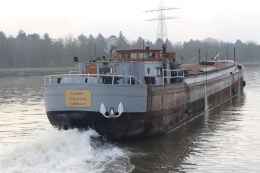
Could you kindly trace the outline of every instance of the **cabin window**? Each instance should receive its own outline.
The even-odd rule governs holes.
[[[162,76],[162,68],[155,68],[155,76],[158,76],[156,77],[161,76]]]
[[[112,67],[100,67],[99,70],[100,74],[114,73],[113,72],[113,71]]]

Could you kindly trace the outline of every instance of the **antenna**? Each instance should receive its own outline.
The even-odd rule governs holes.
[[[174,19],[179,17],[165,16],[165,15],[164,11],[167,10],[174,10],[179,9],[181,8],[165,7],[164,4],[164,0],[161,0],[159,4],[158,8],[146,11],[144,12],[152,12],[157,11],[158,13],[158,17],[146,20],[147,21],[151,21],[158,20],[157,36],[157,40],[159,38],[163,40],[164,42],[167,38],[167,33],[165,19]]]

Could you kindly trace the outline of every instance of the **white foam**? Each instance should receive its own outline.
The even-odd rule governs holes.
[[[36,138],[27,140],[21,143],[11,146],[3,151],[0,157],[0,172],[11,173],[33,173],[37,172],[42,173],[48,172],[49,173],[81,173],[89,172],[93,173],[98,172],[129,172],[134,168],[130,163],[129,152],[119,148],[113,144],[107,143],[100,145],[91,145],[91,137],[97,137],[98,135],[94,130],[90,130],[82,132],[75,130],[60,131],[53,129],[44,132],[44,133],[37,136]]]

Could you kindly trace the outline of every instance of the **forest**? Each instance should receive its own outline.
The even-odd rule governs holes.
[[[48,67],[63,67],[72,66],[73,62],[73,57],[78,57],[79,62],[83,62],[95,59],[102,56],[109,57],[109,55],[101,48],[105,48],[106,43],[106,39],[102,34],[98,34],[95,38],[93,35],[85,36],[83,33],[75,38],[73,35],[69,34],[62,38],[55,39],[50,37],[48,33],[46,33],[42,36],[36,33],[32,34],[26,34],[23,30],[19,30],[16,36],[6,36],[4,32],[0,30],[0,68],[35,68],[39,67],[43,68]],[[151,49],[162,49],[162,45],[164,42],[167,46],[167,51],[175,51],[178,59],[183,56],[184,60],[184,63],[195,63],[201,60],[209,60],[215,57],[216,54],[219,53],[219,59],[223,59],[234,60],[240,62],[260,62],[260,45],[253,41],[242,42],[239,38],[235,43],[227,42],[208,37],[203,40],[191,40],[183,42],[173,42],[169,40],[164,41],[158,38],[154,43],[139,37],[134,41],[126,38],[120,30],[118,37],[117,35],[117,49],[144,49],[144,42],[148,41]],[[234,47],[236,51],[234,55]]]

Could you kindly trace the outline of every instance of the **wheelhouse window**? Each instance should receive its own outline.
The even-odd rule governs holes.
[[[152,52],[151,54],[150,52],[149,58],[156,58],[157,56],[158,55],[154,52]]]
[[[120,56],[121,59],[136,59],[137,58],[137,54],[135,53],[121,53]]]
[[[121,53],[120,56],[121,59],[127,59],[131,58],[131,54],[129,53]]]
[[[135,53],[131,53],[131,59],[136,59],[137,58],[137,54]]]
[[[157,53],[153,52],[145,52],[143,53],[139,53],[139,58],[156,58],[157,57]]]
[[[139,53],[139,58],[148,58],[150,53],[148,52],[144,52],[146,53]]]

